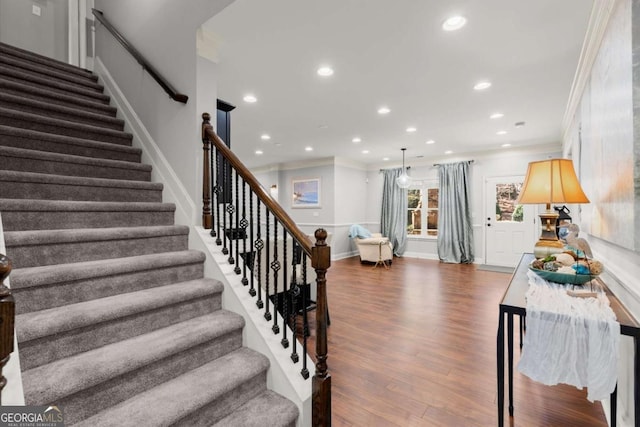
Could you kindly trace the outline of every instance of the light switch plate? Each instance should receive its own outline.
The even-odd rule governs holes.
[[[40,7],[36,5],[32,5],[32,14],[36,15],[37,16],[41,16],[41,9]]]

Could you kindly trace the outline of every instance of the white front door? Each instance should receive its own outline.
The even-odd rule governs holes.
[[[515,267],[520,259],[523,252],[532,252],[535,242],[536,219],[535,214],[535,205],[519,205],[515,203],[523,184],[524,176],[488,177],[485,182],[485,215],[484,219],[485,229],[485,264],[499,266]]]

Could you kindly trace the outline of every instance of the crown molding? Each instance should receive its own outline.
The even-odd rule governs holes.
[[[576,72],[574,76],[572,87],[569,96],[562,123],[563,135],[563,141],[567,140],[567,134],[570,130],[571,123],[575,115],[585,88],[589,80],[592,68],[596,59],[610,19],[616,6],[621,0],[598,0],[593,2],[592,9]]]

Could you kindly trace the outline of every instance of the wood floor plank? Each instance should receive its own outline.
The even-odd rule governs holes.
[[[333,262],[327,275],[329,308],[332,322],[328,332],[329,350],[328,366],[332,377],[333,426],[400,427],[484,427],[497,425],[496,384],[496,358],[495,351],[499,301],[510,280],[509,274],[477,270],[475,265],[442,264],[436,261],[407,258],[395,258],[389,270],[362,265],[357,257]],[[559,426],[607,427],[601,404],[587,401],[585,391],[562,385],[549,387],[531,381],[516,371],[514,375],[514,394],[515,416],[510,424],[506,411],[506,426]],[[516,320],[516,363],[519,354]],[[314,349],[313,328],[309,348]],[[310,321],[313,326],[314,313],[310,311]]]

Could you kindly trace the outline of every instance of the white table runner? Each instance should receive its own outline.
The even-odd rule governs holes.
[[[614,391],[617,380],[617,363],[619,351],[620,326],[605,294],[601,292],[594,298],[578,298],[567,295],[568,286],[546,281],[533,272],[528,271],[529,289],[526,295],[527,327],[523,345],[522,354],[518,367],[520,372],[538,382],[548,385],[563,383],[581,388],[588,387],[588,399],[592,401],[605,399]]]

